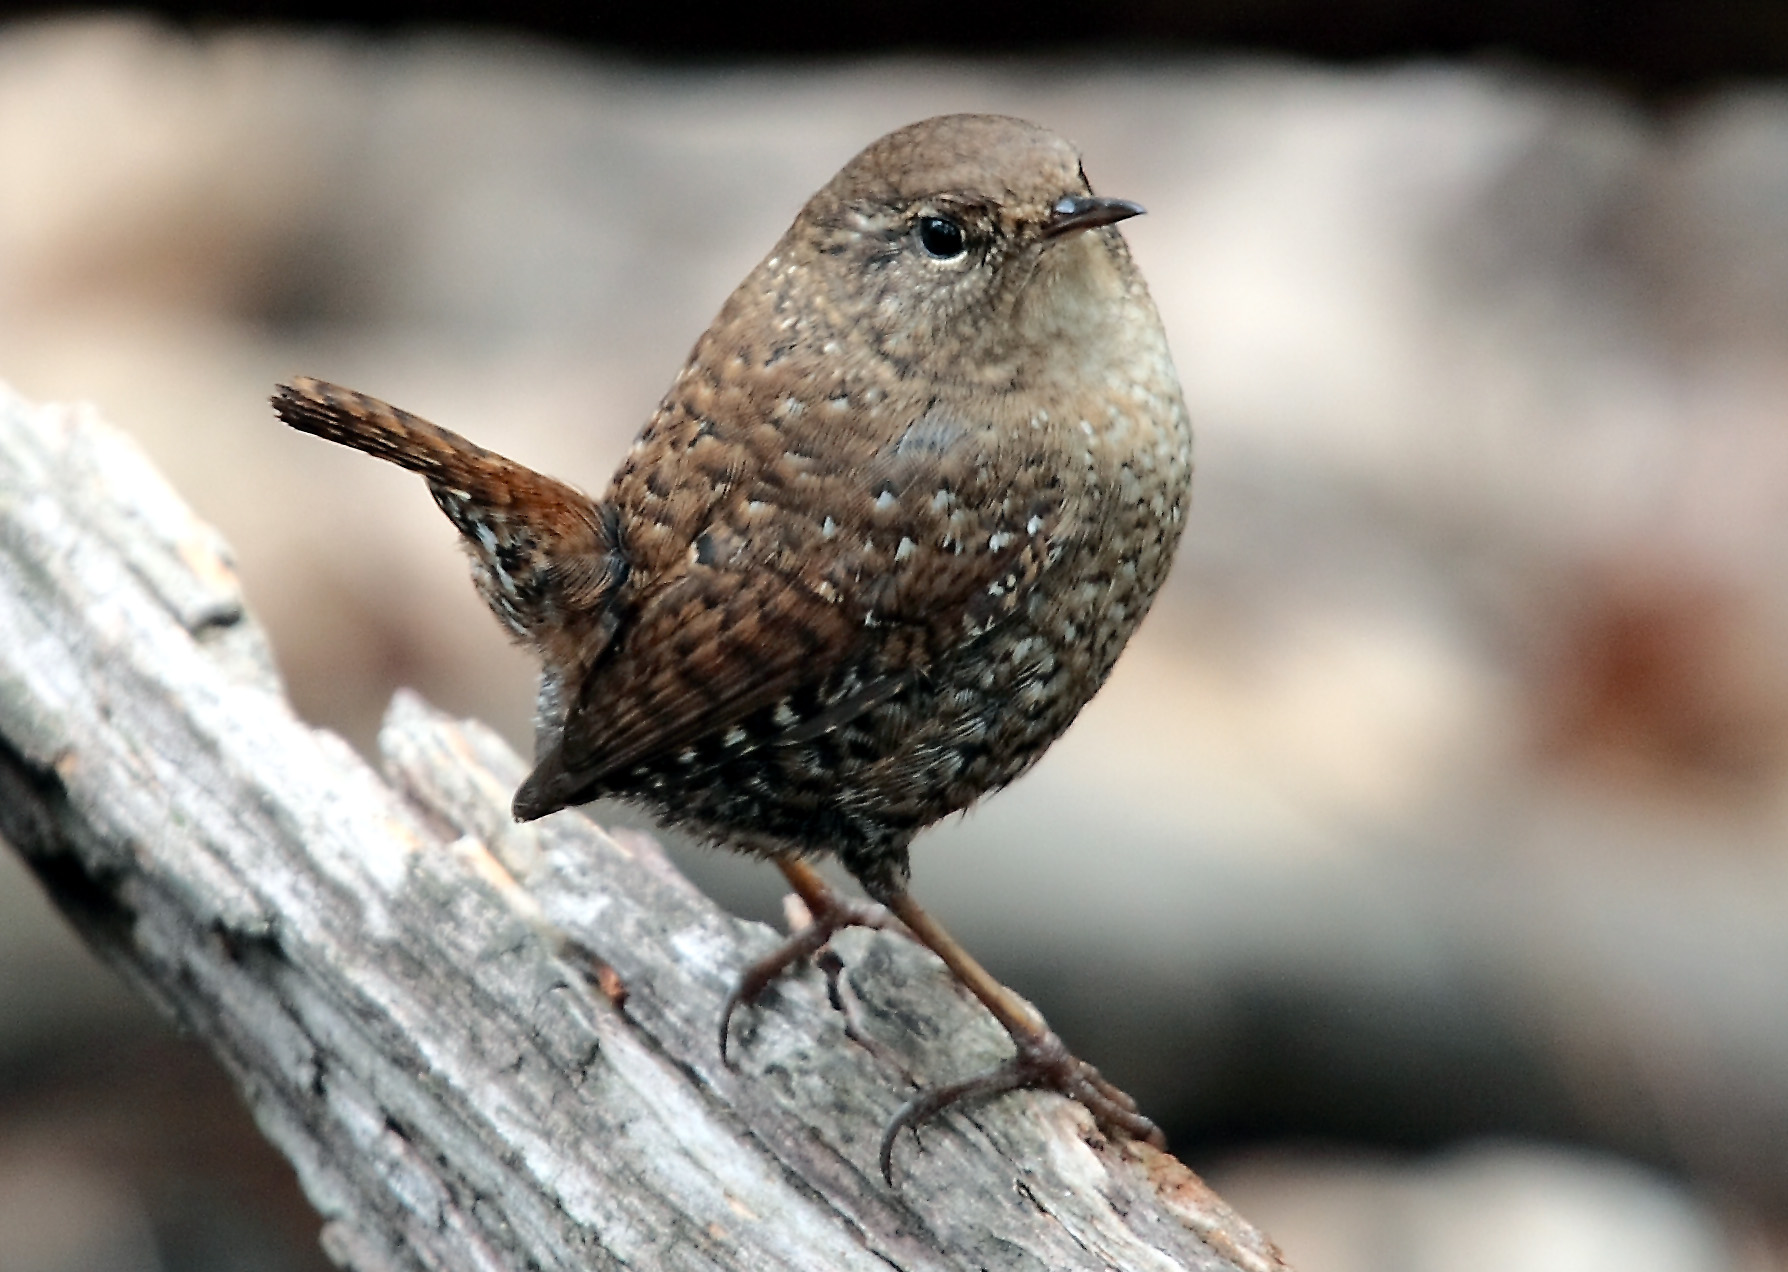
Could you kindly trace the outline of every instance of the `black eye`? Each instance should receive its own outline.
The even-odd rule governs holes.
[[[930,255],[939,259],[951,259],[961,256],[965,250],[965,238],[961,226],[952,220],[940,217],[924,217],[919,220],[917,229],[920,245]]]

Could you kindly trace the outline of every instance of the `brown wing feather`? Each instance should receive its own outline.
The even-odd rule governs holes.
[[[626,629],[619,647],[585,683],[569,728],[517,792],[513,810],[524,821],[591,797],[609,779],[639,764],[673,754],[781,699],[832,664],[848,640],[848,616],[840,607],[821,601],[797,583],[768,572],[747,573],[698,567],[647,601]]]
[[[729,444],[733,457],[767,453],[768,461],[731,465],[722,494],[687,522],[679,558],[658,547],[665,567],[656,585],[642,587],[612,644],[579,691],[567,732],[546,751],[515,799],[515,814],[527,819],[623,786],[629,769],[674,761],[685,749],[725,733],[805,686],[820,686],[854,668],[857,683],[797,729],[800,737],[839,726],[880,700],[907,675],[922,674],[930,654],[990,629],[1013,610],[1080,527],[1079,494],[1070,494],[1043,455],[1013,454],[1012,432],[926,412],[889,442],[866,445],[862,429],[837,428],[791,439],[773,449]],[[689,491],[653,471],[680,462],[676,453],[624,470],[609,498],[650,508],[667,487]],[[832,474],[820,498],[806,478],[813,467]],[[623,515],[624,523],[666,526],[673,518]],[[705,436],[727,445],[727,429],[709,420]]]

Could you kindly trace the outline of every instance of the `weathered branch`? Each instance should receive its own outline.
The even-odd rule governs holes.
[[[948,1115],[899,1147],[894,1190],[876,1174],[877,1132],[912,1086],[966,1073],[999,1054],[1005,1039],[913,944],[877,933],[839,938],[858,1025],[874,1045],[853,1041],[812,973],[741,1016],[736,1070],[721,1063],[713,1034],[729,979],[773,934],[719,912],[645,838],[608,836],[575,812],[517,828],[505,810],[522,765],[488,730],[442,719],[413,697],[395,703],[383,736],[385,782],[340,741],[293,718],[217,535],[196,521],[131,444],[84,411],[30,407],[0,390],[0,829],[95,948],[216,1051],[323,1216],[326,1249],[348,1268],[964,1268],[1281,1269],[1275,1249],[1167,1154],[1102,1139],[1079,1108],[1053,1096],[1017,1095]]]

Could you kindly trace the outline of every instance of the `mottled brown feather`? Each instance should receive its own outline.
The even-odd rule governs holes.
[[[1100,684],[1163,580],[1182,526],[1191,469],[1189,425],[1157,315],[1119,233],[1106,226],[1056,233],[1061,202],[1092,199],[1075,150],[1057,136],[1018,119],[953,115],[903,129],[866,148],[808,202],[785,235],[722,307],[598,502],[379,402],[305,380],[275,402],[290,423],[421,471],[463,535],[481,591],[502,620],[540,650],[544,670],[534,772],[516,796],[516,815],[530,818],[605,794],[635,799],[701,834],[759,852],[836,852],[872,891],[885,895],[906,876],[906,844],[920,828],[1020,774],[1056,738]],[[942,217],[961,229],[964,251],[939,255],[919,235],[925,219]]]

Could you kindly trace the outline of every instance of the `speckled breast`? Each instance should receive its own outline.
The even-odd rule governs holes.
[[[631,793],[671,821],[733,847],[769,853],[794,851],[837,854],[860,879],[904,883],[907,844],[919,830],[1021,775],[1057,739],[1104,681],[1168,572],[1185,518],[1191,471],[1191,433],[1177,389],[1154,398],[1157,414],[1129,415],[1102,437],[1106,492],[1100,529],[1051,564],[1015,612],[988,631],[945,650],[923,673],[894,677],[888,691],[857,713],[821,731],[781,729],[777,718],[811,721],[891,673],[875,652],[798,691],[788,705],[757,712],[741,725],[759,743],[741,752],[712,739],[679,762],[662,762],[635,776]]]

